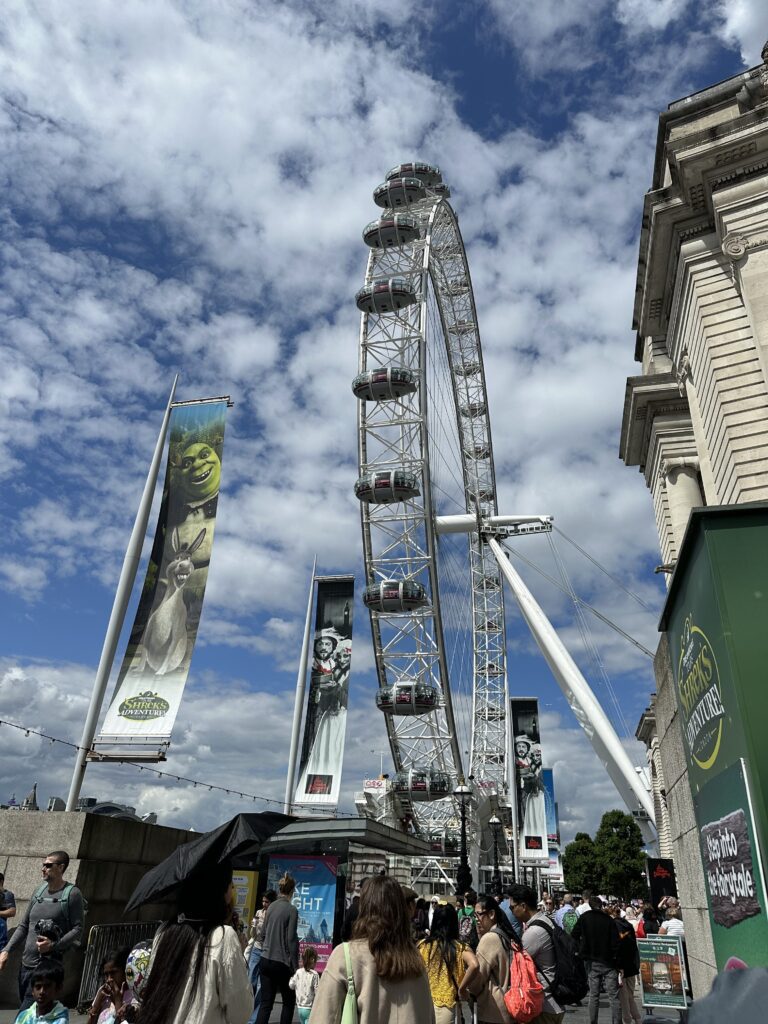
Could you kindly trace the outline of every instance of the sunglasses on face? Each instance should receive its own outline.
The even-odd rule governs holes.
[[[60,866],[61,862],[42,862],[42,869],[49,869],[55,866]]]

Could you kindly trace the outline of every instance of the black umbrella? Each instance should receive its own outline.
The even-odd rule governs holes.
[[[276,812],[264,812],[236,815],[232,820],[188,843],[180,846],[167,858],[144,875],[132,895],[125,909],[130,911],[148,902],[160,902],[182,883],[200,872],[236,857],[258,852],[264,842],[296,819],[292,816]]]

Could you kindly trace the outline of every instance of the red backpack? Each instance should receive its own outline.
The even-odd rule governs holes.
[[[517,1024],[526,1024],[542,1014],[544,1001],[544,988],[539,981],[535,965],[530,955],[521,948],[512,944],[510,951],[510,972],[509,987],[505,993],[504,1000],[507,1011]]]

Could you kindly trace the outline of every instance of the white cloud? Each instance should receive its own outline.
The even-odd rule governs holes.
[[[352,299],[366,268],[361,229],[377,215],[370,193],[391,165],[415,155],[440,163],[454,191],[475,286],[488,377],[500,500],[504,510],[545,512],[656,608],[663,592],[650,572],[658,553],[650,501],[640,476],[623,468],[617,454],[625,376],[635,372],[630,324],[642,196],[650,181],[657,110],[694,80],[714,41],[705,31],[650,46],[648,33],[673,26],[687,5],[666,0],[651,4],[496,3],[495,14],[536,75],[559,67],[542,105],[557,114],[557,134],[513,116],[491,137],[474,130],[457,115],[457,93],[428,73],[431,29],[444,13],[439,6],[347,0],[335,6],[240,2],[67,3],[66,17],[13,0],[2,11],[0,160],[7,185],[0,267],[7,361],[0,383],[1,466],[12,508],[1,578],[12,618],[25,596],[38,643],[53,631],[70,586],[88,617],[109,604],[173,372],[181,371],[179,398],[231,394],[220,513],[198,655],[168,767],[218,780],[248,777],[248,786],[279,798],[311,557],[317,552],[324,571],[361,571],[359,512],[352,490],[357,471],[355,401],[348,386],[357,369],[358,318]],[[358,605],[354,701],[345,782],[346,802],[384,743],[383,718],[371,713],[374,678],[365,615]],[[168,823],[211,823],[230,806],[122,771],[96,768],[93,784],[160,812]],[[75,692],[63,717],[72,736],[83,711],[93,667],[62,665],[56,649],[18,640],[24,666],[4,684],[3,701],[51,680],[56,694]],[[577,764],[587,790],[580,795],[563,775],[562,813],[577,825],[616,801],[580,734],[552,717],[552,747],[560,762]],[[652,648],[656,615],[621,602],[585,561],[566,556],[575,588]],[[595,630],[630,719],[651,686],[646,660],[601,626]],[[563,596],[525,574],[581,661],[583,645]],[[751,22],[731,4],[723,31],[744,40]],[[47,721],[55,704],[9,703],[10,711]],[[25,754],[7,775],[19,789],[36,766]],[[644,47],[642,73],[625,74],[629,45]],[[66,789],[66,770],[49,754],[50,785]],[[599,36],[609,29],[622,39],[610,55],[601,55]],[[531,641],[513,628],[510,646],[527,657]],[[548,557],[546,546],[526,539],[520,549]],[[625,70],[601,77],[604,56]],[[595,65],[594,82],[575,74],[573,70]],[[235,658],[237,671],[205,674]],[[87,636],[94,661],[101,639]],[[263,747],[254,765],[254,735]]]
[[[716,8],[722,20],[721,33],[724,40],[730,45],[739,46],[744,66],[750,67],[761,63],[761,50],[768,37],[768,13],[762,0],[722,0]]]

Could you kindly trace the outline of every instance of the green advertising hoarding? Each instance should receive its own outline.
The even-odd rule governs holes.
[[[768,661],[768,503],[761,503],[694,510],[681,549],[660,626],[667,633],[691,791],[693,796],[706,879],[712,931],[719,970],[731,955],[738,955],[753,965],[768,965],[768,917],[763,886],[764,868],[760,855],[768,837],[765,797],[768,787],[768,747],[764,737],[768,714],[768,694],[763,671]]]

